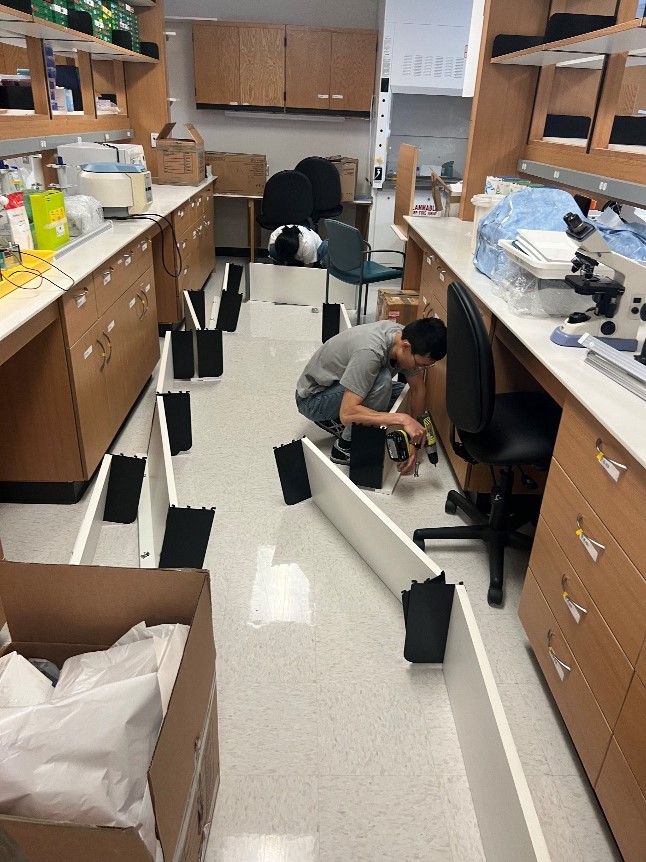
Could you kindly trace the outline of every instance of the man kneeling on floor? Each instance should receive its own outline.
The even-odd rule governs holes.
[[[359,325],[332,337],[319,348],[308,362],[297,383],[296,402],[299,412],[336,437],[330,459],[337,464],[349,464],[351,431],[353,422],[371,426],[400,425],[414,444],[424,444],[425,429],[414,417],[425,413],[425,385],[423,371],[446,355],[446,326],[437,318],[422,318],[405,326],[389,320]],[[400,373],[405,376],[410,387],[412,415],[389,412],[404,387],[403,383],[393,383],[393,376]],[[398,464],[399,471],[405,475],[413,471],[416,457],[414,453],[409,460]]]

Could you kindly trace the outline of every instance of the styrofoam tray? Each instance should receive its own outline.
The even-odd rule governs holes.
[[[555,261],[540,261],[530,256],[512,241],[502,239],[497,243],[504,250],[508,257],[538,278],[545,279],[562,280],[573,272],[571,263]],[[596,269],[596,273],[608,275],[613,271],[601,263]]]

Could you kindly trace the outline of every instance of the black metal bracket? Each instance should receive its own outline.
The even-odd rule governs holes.
[[[164,538],[160,555],[159,568],[191,568],[202,569],[215,515],[215,508],[206,508],[196,509],[189,507],[184,508],[171,506],[168,511]]]
[[[340,304],[331,303],[323,302],[322,329],[322,343],[324,343],[335,335],[339,333],[340,327],[341,308]]]
[[[170,392],[162,394],[171,453],[172,456],[184,451],[189,451],[192,447],[192,428],[190,398],[190,392]]]
[[[284,499],[286,505],[294,505],[312,497],[302,440],[299,439],[279,447],[274,447],[274,453]]]
[[[383,471],[385,452],[386,429],[384,428],[353,424],[350,451],[350,480],[359,486],[375,489],[381,489],[383,482]]]
[[[125,524],[133,523],[137,518],[139,503],[147,459],[122,455],[111,455],[107,492],[102,521]]]

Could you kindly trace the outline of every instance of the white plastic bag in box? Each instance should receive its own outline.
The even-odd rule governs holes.
[[[51,696],[53,689],[51,682],[24,657],[15,652],[11,652],[4,656],[0,657],[0,707],[30,706],[44,702]]]
[[[189,631],[189,626],[180,624],[164,624],[148,627],[142,622],[131,629],[115,643],[115,647],[139,641],[152,641],[156,651],[158,666],[158,678],[161,692],[163,711],[165,715],[182,658]]]

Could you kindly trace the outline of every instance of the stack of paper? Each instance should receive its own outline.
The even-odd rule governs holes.
[[[593,367],[642,399],[646,401],[646,366],[636,361],[631,353],[625,354],[586,333],[578,341],[583,346],[589,348],[585,361]]]

